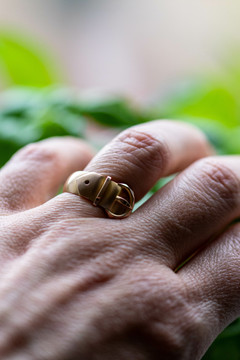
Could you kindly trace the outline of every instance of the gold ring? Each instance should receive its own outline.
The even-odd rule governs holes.
[[[65,183],[63,191],[71,193],[85,198],[91,201],[94,206],[98,206],[102,207],[110,218],[124,218],[130,215],[133,209],[135,201],[134,193],[128,185],[121,183],[117,183],[112,180],[110,176],[103,176],[93,172],[77,171],[71,175]]]

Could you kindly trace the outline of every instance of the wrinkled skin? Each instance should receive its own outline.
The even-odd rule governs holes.
[[[200,359],[216,336],[232,321],[240,315],[239,291],[240,287],[240,225],[231,223],[240,216],[240,157],[217,157],[201,133],[193,127],[179,122],[156,121],[132,128],[122,133],[93,158],[91,150],[83,141],[69,138],[54,138],[30,145],[18,152],[0,172],[0,211],[1,215],[0,240],[0,359],[5,360],[95,360]],[[60,186],[72,172],[83,169],[111,176],[115,181],[127,183],[134,191],[137,201],[141,199],[159,178],[175,173],[179,174],[128,218],[120,220],[108,219],[101,208],[93,207],[89,201],[72,194],[64,193],[54,197]],[[195,256],[177,272],[175,270],[182,262],[197,250]]]

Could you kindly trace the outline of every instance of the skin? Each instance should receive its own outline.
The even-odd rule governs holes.
[[[216,336],[232,321],[240,315],[239,291],[240,287],[240,225],[232,222],[240,216],[240,157],[216,157],[201,131],[185,124],[171,121],[155,121],[125,130],[93,158],[92,150],[82,141],[69,138],[54,138],[30,145],[19,151],[0,172],[0,262],[0,359],[5,360],[99,360],[200,359]],[[53,197],[71,172],[84,169],[111,176],[116,181],[128,184],[135,193],[136,199],[140,200],[159,178],[175,173],[179,174],[128,218],[120,220],[109,219],[101,208],[93,207],[89,201],[72,194],[64,193]],[[176,268],[194,252],[194,257],[177,272]]]

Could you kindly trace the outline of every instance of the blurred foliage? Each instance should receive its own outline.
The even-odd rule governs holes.
[[[211,346],[205,355],[201,360],[227,360],[225,359],[234,360],[240,360],[240,319],[238,319],[233,323],[221,333]]]
[[[40,44],[33,43],[31,40],[22,37],[18,34],[14,33],[10,33],[2,30],[0,33],[0,70],[1,82],[4,82],[8,85],[20,85],[40,87],[48,86],[57,81],[59,76],[56,72],[56,67],[51,60],[49,55],[41,48]]]
[[[181,84],[172,91],[168,97],[157,104],[152,106],[149,110],[149,117],[154,118],[168,118],[182,120],[196,125],[204,131],[219,153],[228,154],[240,154],[240,143],[239,139],[240,131],[240,65],[239,68],[239,77],[234,68],[229,66],[223,69],[219,74],[204,76],[200,79],[195,79]]]
[[[230,154],[240,154],[240,67],[237,62],[228,65],[218,74],[211,74],[183,84],[170,93],[167,99],[161,100],[146,109],[137,109],[125,99],[120,97],[108,97],[88,98],[77,95],[71,91],[54,87],[56,76],[48,57],[26,41],[19,40],[19,36],[15,36],[0,32],[0,74],[2,79],[6,84],[16,86],[3,92],[0,96],[0,167],[4,164],[16,150],[29,143],[53,136],[70,135],[85,138],[86,134],[86,121],[90,118],[104,125],[121,129],[156,118],[168,118],[184,120],[198,126],[204,131],[219,153]],[[236,320],[217,338],[204,357],[205,360],[240,359],[240,320]],[[146,197],[143,202],[163,184],[158,183]]]
[[[85,138],[86,134],[86,121],[90,118],[103,124],[108,126],[113,125],[123,128],[136,124],[145,120],[138,111],[133,108],[124,98],[116,97],[110,97],[98,99],[80,98],[69,90],[57,89],[53,87],[42,89],[17,87],[7,90],[0,95],[0,166],[2,166],[14,152],[28,143],[38,141],[47,137],[68,135]]]

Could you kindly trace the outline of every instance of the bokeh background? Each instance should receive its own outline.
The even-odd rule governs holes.
[[[163,0],[51,0],[47,1],[37,0],[0,0],[0,26],[30,35],[35,42],[47,46],[58,62],[63,82],[83,89],[96,88],[111,91],[124,93],[142,102],[148,101],[157,94],[162,95],[173,85],[187,75],[208,69],[215,72],[217,68],[221,67],[226,57],[235,45],[240,43],[240,2],[233,0],[179,0],[175,1]]]
[[[117,132],[131,125],[157,118],[173,118],[188,121],[200,127],[207,135],[220,154],[240,154],[240,3],[236,0],[120,0],[0,0],[0,165],[4,164],[16,150],[30,142],[56,135],[70,135],[84,137],[98,149]],[[205,356],[205,360],[240,359],[240,321],[236,320],[217,339]],[[155,191],[156,186],[149,195]]]

